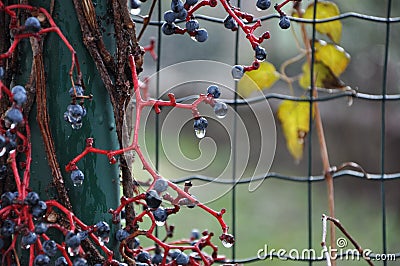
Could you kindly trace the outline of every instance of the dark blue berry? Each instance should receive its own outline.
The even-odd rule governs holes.
[[[148,207],[154,209],[158,208],[161,204],[162,200],[161,198],[155,190],[150,190],[146,192],[145,200]]]
[[[279,22],[279,26],[283,29],[288,29],[290,26],[290,21],[288,17],[286,16],[281,16]]]
[[[0,180],[4,178],[6,176],[7,172],[7,166],[5,165],[0,165]],[[0,149],[3,149],[4,148],[4,144],[5,140],[4,138],[1,134],[0,136]],[[1,154],[0,152],[0,156],[1,158]],[[1,141],[3,141],[4,139],[4,142]],[[0,207],[1,209],[1,204]]]
[[[83,183],[84,179],[84,175],[82,171],[78,169],[76,169],[72,171],[70,177],[74,185],[81,185]]]
[[[242,78],[244,74],[244,67],[240,65],[235,65],[232,69],[231,73],[234,80],[238,80]]]
[[[183,8],[184,10],[184,6],[182,2],[180,1],[182,0],[172,0],[171,3],[171,10],[176,13],[179,13]]]
[[[13,94],[13,100],[19,105],[21,105],[25,103],[27,99],[26,91],[24,87],[19,85],[12,87],[11,93]]]
[[[177,18],[181,20],[185,20],[187,16],[187,10],[183,8],[183,9],[180,10],[177,14]]]
[[[130,235],[127,231],[123,229],[119,229],[116,233],[116,240],[120,242],[124,240]]]
[[[4,76],[5,72],[3,67],[0,67],[0,78],[1,80]]]
[[[228,111],[228,109],[227,105],[223,102],[219,101],[215,101],[214,110],[214,112],[218,118],[224,118],[226,115]]]
[[[23,116],[20,110],[16,108],[12,107],[10,109],[9,108],[5,114],[5,119],[6,121],[9,125],[10,127],[13,123],[15,125],[21,123],[23,120]]]
[[[194,129],[197,130],[203,130],[207,128],[208,124],[208,123],[207,119],[203,117],[200,117],[194,120]]]
[[[139,238],[135,237],[133,241],[133,245],[135,249],[139,247],[140,246],[140,242]]]
[[[216,99],[220,97],[221,93],[218,86],[214,85],[212,85],[207,88],[207,93],[212,95],[212,97]]]
[[[165,22],[170,23],[176,22],[175,21],[175,20],[177,16],[177,14],[171,10],[167,11],[164,14],[164,18]]]
[[[196,4],[198,1],[199,0],[186,0],[185,4],[189,5],[187,6],[192,6]]]
[[[156,264],[156,265],[160,264],[163,260],[163,254],[155,254],[152,258],[151,260],[152,264]]]
[[[35,17],[29,17],[25,22],[25,28],[27,31],[36,32],[40,31],[41,27],[39,20]]]
[[[13,202],[16,197],[14,193],[10,192],[6,192],[2,194],[1,199],[1,207],[3,208],[12,204],[13,204]]]
[[[150,254],[146,251],[143,251],[137,255],[137,259],[139,262],[146,263],[150,260],[151,260],[151,258]]]
[[[38,194],[35,192],[29,192],[24,200],[25,204],[29,204],[27,205],[32,206],[37,205],[40,199]]]
[[[83,96],[84,94],[84,90],[82,86],[76,85],[75,86],[70,88],[69,93],[69,94],[71,97],[76,96]],[[75,87],[75,91],[74,89]]]
[[[192,240],[196,240],[200,238],[200,234],[198,230],[197,229],[193,229],[191,232],[191,234],[190,239]]]
[[[26,247],[33,244],[37,241],[37,235],[33,232],[28,232],[28,234],[27,234],[23,236],[22,235],[21,242],[22,246]]]
[[[83,118],[86,114],[86,109],[82,106],[78,104],[72,104],[67,107],[67,111],[64,114],[64,120],[70,123],[73,129],[77,129],[81,128],[82,124],[82,116]]]
[[[182,252],[175,258],[176,263],[179,265],[187,265],[189,262],[189,256]]]
[[[73,266],[86,266],[88,265],[86,259],[82,258],[76,258],[73,262]]]
[[[234,31],[238,29],[238,26],[236,21],[229,15],[225,18],[224,23],[224,27],[226,28]]]
[[[35,233],[38,234],[42,234],[47,232],[48,227],[45,223],[41,222],[35,225]]]
[[[46,254],[47,255],[51,257],[55,255],[58,249],[57,248],[56,242],[53,240],[47,240],[43,242],[42,250],[43,248],[43,250]]]
[[[175,260],[182,252],[181,250],[177,249],[170,251],[168,255],[172,258],[171,259]]]
[[[38,218],[42,217],[45,213],[47,209],[47,206],[45,202],[43,201],[39,201],[38,204],[35,205],[31,207],[31,211],[32,215],[36,218]]]
[[[160,207],[158,208],[157,209],[153,211],[153,215],[156,221],[161,222],[165,222],[167,220],[168,214],[166,210],[164,208]]]
[[[176,25],[173,23],[169,23],[165,22],[162,26],[162,32],[166,35],[171,35],[175,33],[175,31]]]
[[[166,180],[162,178],[155,180],[154,186],[153,188],[156,192],[161,193],[167,190],[168,188],[168,184],[167,180]]]
[[[256,4],[257,8],[262,9],[260,10],[265,10],[269,8],[271,5],[271,1],[269,0],[257,0],[257,3]]]
[[[120,214],[121,214],[121,219],[126,219],[126,211],[124,210],[122,210]]]
[[[65,242],[67,246],[72,248],[74,249],[80,246],[81,241],[78,235],[71,231],[70,231],[66,234],[65,238]]]
[[[197,20],[192,19],[186,22],[186,27],[187,31],[192,32],[198,29],[199,28],[199,24]]]
[[[85,240],[89,235],[88,231],[80,231],[82,232],[78,232],[78,234],[77,234],[81,241]]]
[[[4,244],[5,244],[3,239],[1,237],[0,239],[0,250],[2,250],[4,246]]]
[[[267,55],[267,54],[264,48],[260,46],[256,46],[254,50],[255,51],[255,55],[256,59],[260,60],[261,61],[265,60]]]
[[[131,0],[130,3],[131,10],[132,9],[136,9],[140,8],[141,4],[140,1],[136,0]]]
[[[5,220],[4,220],[0,231],[2,236],[6,237],[10,237],[15,231],[15,223],[11,220],[7,219]]]
[[[50,259],[47,255],[41,254],[37,255],[34,261],[34,266],[49,266],[50,264]]]
[[[62,257],[57,258],[57,260],[56,260],[54,265],[57,266],[68,266],[68,263],[66,259],[64,259],[66,258],[62,256]]]
[[[16,142],[16,140],[17,134],[13,133],[9,130],[6,131],[4,142],[3,140],[0,141],[4,144],[5,143],[6,143],[5,148],[6,148],[4,151],[4,145],[0,152],[0,156],[2,156],[6,153],[4,152],[9,152],[13,150],[17,147]],[[6,126],[8,127],[13,126],[9,123],[11,122],[7,120],[6,122]],[[2,138],[0,136],[0,138],[1,140]],[[18,197],[18,196],[19,195],[15,196]],[[15,193],[17,193],[16,191]]]
[[[107,222],[101,221],[96,224],[97,229],[96,231],[96,235],[102,238],[108,238],[110,233],[110,226],[106,223]]]
[[[19,85],[14,86],[11,90],[12,95],[13,94],[20,93],[26,94],[26,90],[23,86]]]
[[[198,42],[205,42],[208,38],[208,32],[204,29],[200,29],[196,31],[195,38]]]

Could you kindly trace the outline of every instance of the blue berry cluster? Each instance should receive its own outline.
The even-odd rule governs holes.
[[[207,95],[213,98],[213,100],[211,103],[212,107],[213,105],[214,112],[218,118],[223,118],[226,116],[228,109],[227,105],[224,102],[217,100],[221,95],[221,93],[219,87],[215,85],[212,85],[207,88]],[[208,128],[208,122],[206,118],[202,117],[195,117],[193,126],[194,128],[195,135],[200,139],[205,137],[207,126]]]
[[[28,206],[30,212],[35,219],[41,219],[47,211],[47,206],[44,201],[40,200],[39,195],[35,192],[29,192],[23,201],[18,199],[19,195],[18,192],[6,192],[1,195],[1,205],[0,209],[16,204],[16,208],[21,209],[25,206]],[[16,226],[17,218],[11,214],[8,218],[1,222],[0,239],[10,237],[11,237],[15,234],[21,236],[21,246],[26,249],[30,247],[30,245],[35,244],[38,238],[38,235],[42,233],[45,230],[36,230],[36,226],[34,231],[30,231],[25,227]]]
[[[186,0],[185,4],[180,0],[171,0],[171,10],[166,11],[164,14],[164,19],[165,21],[162,27],[163,33],[167,35],[171,35],[175,33],[180,33],[182,34],[186,32],[191,36],[193,40],[200,42],[205,42],[208,38],[208,32],[204,29],[199,27],[199,23],[196,19],[192,18],[185,23],[186,29],[179,28],[175,23],[176,20],[185,20],[188,15],[188,10],[198,2],[198,0]]]
[[[0,136],[0,157],[8,153],[13,150],[18,146],[16,141],[17,137],[16,132],[17,127],[24,122],[24,118],[22,112],[22,107],[27,100],[27,96],[25,88],[23,86],[17,85],[12,88],[11,91],[13,102],[12,106],[7,110],[2,121],[2,127],[7,130]]]
[[[42,201],[36,192],[30,191],[23,200],[20,199],[18,192],[6,192],[1,195],[0,200],[0,209],[14,205],[10,212],[10,216],[0,222],[0,250],[5,248],[5,239],[12,237],[20,237],[20,241],[22,249],[29,249],[31,245],[37,244],[39,239],[42,238],[41,247],[33,262],[33,266],[44,266],[51,265],[60,266],[69,265],[65,257],[63,256],[56,258],[59,253],[59,247],[55,241],[44,236],[51,225],[43,222],[43,218],[47,210],[47,206],[46,202]],[[63,245],[65,245],[70,256],[77,256],[79,253],[81,242],[87,238],[92,232],[102,244],[107,243],[109,239],[110,231],[110,227],[105,221],[101,221],[93,226],[89,226],[87,231],[68,231],[65,236]],[[15,213],[14,209],[22,210],[26,206],[34,219],[34,229],[30,231],[26,225],[19,224],[19,218]],[[90,264],[83,258],[77,257],[73,260],[73,265],[78,266],[85,266]],[[54,260],[54,264],[50,263]]]
[[[87,115],[85,114],[87,113],[85,108],[83,105],[84,90],[82,86],[76,85],[74,87],[70,88],[69,93],[69,94],[72,99],[72,101],[70,105],[68,105],[67,110],[64,114],[64,120],[69,123],[73,129],[80,129],[82,126],[82,118]],[[78,98],[82,99],[78,104],[76,99],[80,99]]]
[[[136,257],[136,265],[161,265],[164,258],[164,254],[161,249],[157,244],[152,254],[147,251],[142,249],[140,245],[140,241],[136,236],[132,241],[132,245],[134,249],[139,249],[141,250]],[[171,265],[188,265],[190,261],[190,255],[188,255],[182,251],[178,249],[173,249],[175,250],[170,250],[167,256],[166,261],[168,263],[174,263]],[[126,239],[130,234],[124,229],[119,229],[116,234],[116,240],[121,242]],[[190,236],[191,245],[195,245],[200,238],[200,234],[197,229],[193,229]]]

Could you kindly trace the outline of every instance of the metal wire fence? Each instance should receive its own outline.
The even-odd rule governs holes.
[[[236,93],[233,99],[224,101],[236,111],[238,107],[271,99],[310,102],[326,102],[341,98],[348,98],[357,99],[368,102],[377,102],[381,104],[380,127],[380,173],[376,174],[353,170],[341,170],[333,174],[334,179],[341,177],[349,177],[362,179],[366,182],[380,182],[381,216],[382,253],[387,253],[387,214],[385,196],[385,187],[389,180],[400,179],[400,172],[387,174],[385,170],[386,116],[387,103],[391,101],[396,102],[400,101],[400,94],[388,94],[388,70],[389,48],[392,24],[400,23],[400,17],[391,17],[392,9],[392,0],[387,0],[386,17],[372,16],[354,12],[349,12],[327,19],[316,19],[314,14],[314,19],[306,19],[295,17],[290,17],[291,22],[312,24],[312,39],[316,40],[316,24],[321,23],[351,18],[385,25],[384,60],[381,71],[383,75],[380,94],[371,94],[355,91],[342,91],[320,96],[316,98],[312,96],[311,92],[305,97],[299,97],[275,93],[268,93],[262,96],[242,100]],[[232,214],[232,221],[231,228],[234,236],[237,230],[236,219],[237,211],[236,187],[253,181],[277,179],[304,183],[308,183],[308,224],[306,229],[308,233],[308,247],[312,248],[312,214],[313,208],[311,195],[314,182],[324,181],[324,175],[313,175],[312,170],[314,155],[312,151],[313,142],[311,138],[314,133],[312,126],[308,135],[308,172],[307,176],[285,175],[280,173],[270,172],[255,176],[237,180],[235,170],[237,142],[234,135],[232,147],[233,159],[232,180],[216,180],[210,176],[197,175],[176,179],[176,184],[191,180],[197,180],[209,182],[214,182],[227,185],[233,185],[233,189],[230,191],[232,198],[230,209]],[[160,71],[162,54],[163,36],[161,32],[162,20],[162,1],[158,1],[157,13],[153,15],[154,19],[148,24],[158,29],[157,41],[158,49],[158,57],[155,70]],[[156,115],[155,132],[156,138],[155,151],[155,168],[159,168],[160,160],[159,156],[160,142],[160,121]],[[229,263],[248,263],[259,261],[259,257],[251,257],[244,259],[237,259],[235,247],[233,246],[232,255],[229,259]],[[323,258],[294,258],[286,255],[287,261],[297,261],[308,262],[311,266],[314,262],[327,260]],[[204,15],[196,14],[196,19],[222,24],[224,19]],[[234,46],[234,64],[239,64],[239,33],[237,31]],[[279,17],[278,13],[257,18],[264,22]],[[156,86],[156,94],[160,96],[160,84],[158,78]],[[176,100],[185,101],[194,98],[190,96]],[[134,17],[134,22],[143,23],[141,18]],[[232,134],[236,134],[236,126],[234,122]],[[400,252],[395,254],[396,258],[400,258]],[[236,6],[241,7],[241,1],[239,0]],[[338,259],[347,255],[339,254]],[[314,76],[312,66],[310,76]],[[370,258],[375,258],[376,254],[372,254]],[[313,86],[313,78],[311,78],[311,86]],[[383,261],[383,265],[387,265],[387,261]],[[278,257],[275,253],[271,257]],[[315,4],[319,1],[314,0]]]

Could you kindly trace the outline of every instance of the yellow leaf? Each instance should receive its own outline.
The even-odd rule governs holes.
[[[321,33],[327,35],[330,39],[336,43],[340,42],[342,30],[342,23],[338,20],[329,22],[321,23],[316,24],[316,30]],[[335,3],[327,1],[319,1],[317,4],[316,19],[325,19],[336,16],[341,15],[338,7]],[[314,4],[310,4],[307,8],[303,16],[305,18],[309,19],[313,19],[314,11]]]
[[[345,87],[344,82],[337,77],[324,63],[320,62],[316,62],[314,65],[314,85],[317,87],[329,89],[340,89]],[[300,86],[306,89],[310,88],[311,84],[310,83],[310,68],[309,63],[305,62],[302,67],[303,73],[299,80]]]
[[[290,153],[294,158],[297,162],[301,159],[303,155],[304,141],[306,136],[309,131],[310,117],[310,102],[299,102],[284,100],[280,105],[277,112],[277,116],[281,124],[286,141],[287,147]],[[314,117],[314,113],[313,111],[312,117]]]
[[[280,75],[276,70],[273,64],[266,62],[262,62],[257,70],[249,71],[239,80],[238,85],[238,94],[245,98],[250,96],[254,91],[261,90],[269,88],[279,79]]]
[[[341,47],[337,45],[329,43],[329,44],[322,40],[320,40],[315,42],[315,57],[316,61],[319,61],[325,64],[333,73],[337,77],[341,75],[347,67],[350,61],[350,55]]]

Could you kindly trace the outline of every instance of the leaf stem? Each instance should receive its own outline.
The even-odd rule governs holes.
[[[313,106],[315,114],[315,121],[316,129],[320,147],[320,154],[323,166],[323,170],[327,186],[328,200],[329,216],[335,218],[334,190],[333,177],[331,171],[328,152],[324,132],[323,126],[318,103],[314,101]],[[306,49],[306,56],[309,67],[312,63],[311,52],[312,50],[310,42],[308,38],[306,29],[304,24],[301,24],[301,29],[303,41]],[[330,245],[333,251],[336,247],[336,234],[334,226],[330,226]],[[311,89],[313,98],[318,98],[318,93],[315,84]],[[303,12],[298,4],[296,10],[299,16],[302,18]],[[331,260],[332,266],[336,266],[336,260]]]

